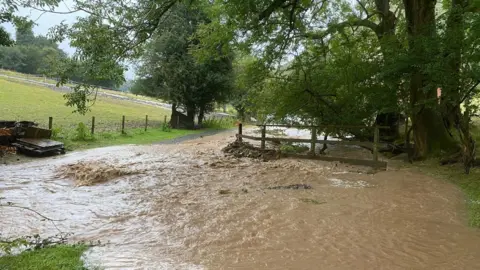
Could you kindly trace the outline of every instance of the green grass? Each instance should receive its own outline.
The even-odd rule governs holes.
[[[164,131],[159,128],[155,129],[150,129],[145,132],[144,129],[133,129],[126,131],[126,134],[122,134],[117,132],[111,132],[99,134],[92,137],[88,135],[85,140],[75,140],[75,134],[72,132],[67,135],[60,133],[56,139],[65,143],[66,150],[73,150],[93,148],[116,145],[135,144],[148,144],[176,138],[191,134],[198,134],[206,131],[205,129],[199,130],[185,130],[173,129],[169,131]]]
[[[225,129],[232,128],[236,126],[236,119],[229,117],[228,118],[224,118],[216,119],[215,118],[205,119],[202,124],[202,127],[206,128],[221,129]]]
[[[84,115],[73,113],[73,108],[65,106],[65,101],[62,93],[51,90],[47,88],[14,82],[0,79],[0,114],[1,120],[26,120],[35,121],[45,128],[48,124],[48,118],[53,117],[54,126],[74,126],[81,122],[90,123],[92,116],[96,116],[96,125],[99,130],[103,129],[107,126],[120,126],[122,115],[126,116],[127,125],[133,122],[143,123],[146,115],[148,115],[150,123],[164,121],[164,116],[169,116],[170,112],[165,109],[112,98],[102,97],[97,98],[95,105],[91,107],[91,111]]]
[[[85,269],[80,258],[87,247],[80,245],[72,246],[61,245],[32,251],[23,252],[17,255],[0,257],[0,270],[76,270]]]
[[[55,79],[47,78],[38,75],[34,75],[26,74],[8,70],[0,69],[0,74],[2,74],[14,77],[24,78],[30,80],[47,83],[54,84],[58,83]],[[132,98],[141,100],[154,101],[160,101],[161,103],[161,100],[141,95],[136,95],[131,93],[111,90],[100,88],[99,91],[101,92],[118,95],[124,96]],[[65,86],[73,86],[73,84],[68,84]]]

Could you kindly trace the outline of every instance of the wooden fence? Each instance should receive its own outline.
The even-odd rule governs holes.
[[[386,169],[387,162],[378,160],[378,152],[379,146],[384,145],[379,142],[379,129],[388,129],[391,127],[381,126],[374,126],[370,127],[366,126],[349,126],[331,125],[309,126],[276,125],[258,125],[261,129],[261,137],[250,136],[243,134],[243,128],[241,122],[238,126],[237,140],[240,141],[247,139],[261,142],[261,149],[265,149],[267,141],[294,143],[310,143],[310,151],[308,155],[282,153],[282,156],[309,159],[314,159],[328,161],[337,161],[350,164],[368,166]],[[365,147],[372,149],[372,160],[353,159],[336,157],[322,156],[316,155],[315,150],[316,144],[326,144],[349,145],[353,145]],[[364,141],[326,140],[317,140],[317,131],[323,128],[330,128],[339,130],[344,129],[368,129],[373,130],[373,142]],[[267,127],[280,127],[306,129],[310,129],[311,133],[311,138],[309,139],[287,138],[271,137],[266,137],[266,131]]]
[[[146,132],[149,127],[151,128],[159,125],[155,125],[150,121],[149,123],[149,119],[148,115],[145,115],[145,117],[144,121],[139,119],[136,119],[134,127],[129,127],[131,128],[144,129]],[[113,127],[119,126],[121,134],[126,134],[126,131],[128,127],[127,121],[126,120],[127,118],[124,114],[121,119],[117,122],[116,123],[111,121],[110,122]],[[90,129],[91,136],[96,134],[96,129],[97,125],[95,116],[92,116],[89,129]],[[48,120],[48,129],[51,130],[53,129],[54,119],[53,117],[49,117]],[[159,123],[163,124],[167,123],[167,116],[164,116],[163,122]],[[85,123],[86,126],[89,123]]]

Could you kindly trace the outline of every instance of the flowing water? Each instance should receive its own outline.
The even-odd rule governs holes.
[[[100,245],[90,249],[84,256],[88,264],[109,269],[363,269],[480,269],[480,231],[467,226],[464,196],[454,185],[406,170],[391,170],[372,175],[363,173],[363,169],[325,162],[285,159],[268,162],[226,157],[219,150],[234,138],[231,134],[221,134],[176,145],[128,146],[95,149],[27,163],[0,167],[0,196],[16,204],[34,209],[50,218],[63,220],[55,223],[59,230],[73,233],[72,241],[101,241]],[[3,236],[18,236],[38,233],[44,236],[55,235],[59,231],[50,222],[42,221],[35,213],[17,208],[0,207],[0,229]],[[75,180],[60,176],[58,172],[63,166],[80,162],[127,169],[137,172],[92,186],[76,186]],[[270,187],[305,183],[313,189],[266,189]],[[85,173],[93,171],[88,166]]]

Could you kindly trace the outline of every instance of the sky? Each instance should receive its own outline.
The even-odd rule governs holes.
[[[74,13],[70,14],[62,14],[46,13],[42,14],[42,12],[36,10],[24,8],[20,8],[17,14],[21,16],[27,16],[34,21],[36,25],[34,26],[33,30],[36,35],[47,35],[50,28],[61,23],[63,21],[68,24],[71,24],[75,22],[77,17],[85,16],[85,13],[81,12]],[[60,5],[55,11],[62,12],[70,11],[73,6],[73,1],[69,0],[64,0]],[[68,54],[71,55],[75,52],[75,48],[70,47],[68,39],[59,44],[59,48],[63,50]],[[11,37],[15,37],[15,30],[12,24],[4,23],[0,25],[2,25],[11,35]],[[134,78],[134,70],[131,64],[128,71],[124,74],[127,80]]]

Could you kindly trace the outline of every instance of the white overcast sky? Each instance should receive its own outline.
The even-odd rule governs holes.
[[[50,28],[61,23],[63,21],[68,24],[73,24],[78,16],[84,16],[85,13],[78,12],[71,14],[62,14],[46,13],[42,14],[42,12],[32,9],[20,8],[18,14],[22,16],[27,16],[32,19],[35,23],[33,30],[36,35],[47,35]],[[68,11],[73,5],[72,0],[64,0],[56,10],[63,12]],[[69,46],[69,41],[65,41],[61,43],[58,46],[68,54],[71,55],[75,52],[75,49]],[[13,39],[15,36],[15,30],[12,24],[3,23],[5,24],[1,24],[11,35]],[[126,79],[133,79],[134,75],[133,67],[131,67],[125,74]]]

